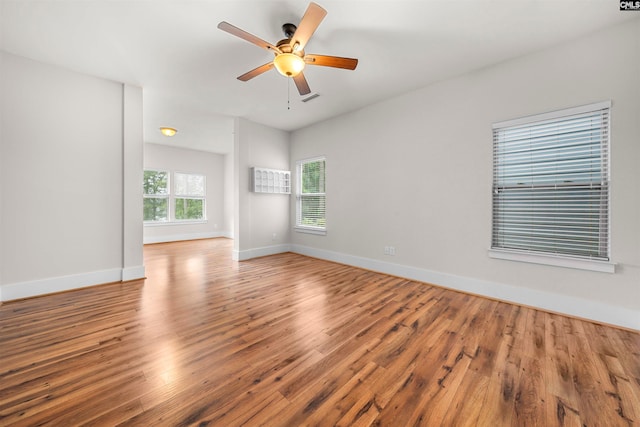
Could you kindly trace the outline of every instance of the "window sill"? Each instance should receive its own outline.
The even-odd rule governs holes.
[[[194,221],[186,220],[180,221],[168,221],[146,222],[142,223],[145,227],[168,226],[191,225],[203,224],[207,224],[209,222],[206,220],[192,220]]]
[[[616,264],[608,261],[602,261],[558,256],[542,254],[495,249],[489,249],[488,253],[490,258],[531,263],[563,267],[577,269],[609,273],[615,273],[615,268]]]
[[[321,235],[326,235],[327,233],[326,229],[320,228],[311,227],[295,226],[294,229],[297,232],[310,234]]]

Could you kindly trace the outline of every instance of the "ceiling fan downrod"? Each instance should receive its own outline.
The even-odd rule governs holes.
[[[284,34],[287,39],[291,39],[295,33],[296,29],[297,31],[297,26],[293,24],[289,23],[286,23],[282,25],[282,30]]]

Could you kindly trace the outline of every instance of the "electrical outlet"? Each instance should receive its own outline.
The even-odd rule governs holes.
[[[389,255],[394,256],[396,255],[396,248],[394,246],[390,246],[389,249]]]
[[[277,238],[277,233],[273,233],[272,236],[272,241],[275,241]]]
[[[389,246],[385,246],[384,249],[384,253],[385,255],[389,255],[390,253],[390,248]]]

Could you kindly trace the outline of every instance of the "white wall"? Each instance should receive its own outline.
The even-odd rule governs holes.
[[[292,232],[292,246],[295,251],[432,282],[441,285],[614,324],[640,329],[640,171],[640,19],[561,46],[442,82],[293,133],[290,168],[300,159],[322,155],[327,157],[327,236],[318,236]],[[492,259],[487,256],[491,234],[492,123],[498,121],[611,99],[613,103],[611,118],[612,223],[612,258],[618,265],[615,275]],[[396,246],[397,256],[383,255],[383,246]]]
[[[95,284],[143,277],[142,245],[124,250],[125,242],[134,242],[142,233],[142,227],[134,225],[125,229],[125,211],[142,209],[141,198],[125,197],[125,190],[136,184],[131,178],[141,166],[133,157],[127,164],[123,160],[125,149],[129,152],[141,151],[141,89],[80,74],[0,52],[2,71],[0,77],[2,96],[0,107],[1,148],[0,183],[2,202],[0,213],[0,247],[2,300],[8,300]]]
[[[122,281],[131,280],[144,277],[144,263],[142,247],[143,243],[143,230],[140,224],[143,219],[143,188],[140,184],[143,180],[143,104],[142,89],[124,85],[124,93],[123,118],[124,122],[123,143],[123,175],[124,179],[123,194],[123,268]]]
[[[207,220],[203,223],[184,224],[178,222],[166,225],[144,225],[144,243],[152,243],[218,237],[229,235],[228,228],[231,224],[226,224],[224,216],[224,196],[225,162],[223,155],[208,152],[156,144],[144,143],[144,168],[163,170],[174,172],[202,174],[206,176],[206,202]]]
[[[223,212],[225,228],[225,237],[234,238],[233,232],[234,228],[234,154],[232,152],[224,156],[224,193]]]
[[[250,192],[250,167],[259,167],[284,170],[289,170],[289,133],[241,119],[236,119],[234,133],[234,253],[234,259],[241,260],[290,250],[289,249],[290,234],[289,229],[289,210],[290,196],[282,194],[264,194]]]

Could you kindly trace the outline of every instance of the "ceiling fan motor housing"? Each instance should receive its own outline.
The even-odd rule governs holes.
[[[288,39],[284,39],[277,42],[276,47],[283,53],[291,53],[301,57],[304,57],[304,50],[300,49],[294,50],[292,45],[291,44],[291,40],[289,37]],[[277,52],[276,55],[277,57]]]
[[[283,53],[291,53],[304,59],[304,50],[300,49],[294,49],[294,47],[291,43],[291,40],[297,29],[296,25],[289,23],[285,23],[282,27],[283,32],[287,38],[277,42],[276,47]],[[278,54],[275,55],[278,56]]]

